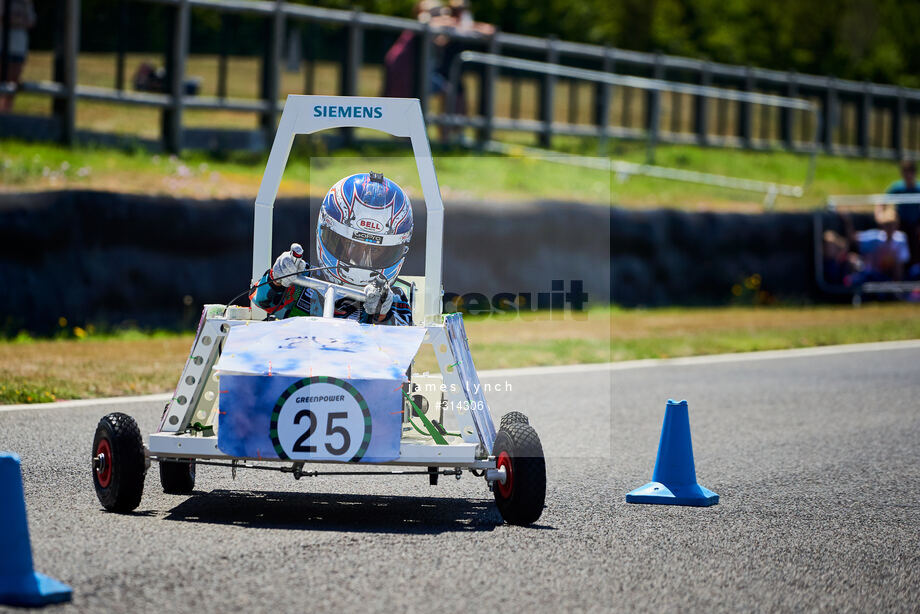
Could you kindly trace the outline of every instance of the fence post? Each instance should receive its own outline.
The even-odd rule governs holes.
[[[826,153],[834,153],[834,136],[837,119],[837,95],[835,81],[835,77],[828,77],[824,98],[822,102],[824,122],[822,128],[822,139]]]
[[[418,38],[418,69],[416,77],[416,94],[419,99],[423,116],[427,119],[429,114],[430,98],[430,87],[432,72],[432,58],[433,36],[430,25],[425,23],[422,31]]]
[[[311,22],[304,30],[305,37],[303,58],[305,66],[304,85],[304,94],[315,94],[315,65],[316,55],[315,51],[316,47],[317,29],[315,23]]]
[[[749,149],[752,147],[752,103],[745,101],[740,103],[738,119],[739,123],[738,128],[738,132],[742,142],[743,147]],[[743,87],[744,91],[749,93],[753,91],[755,83],[752,68],[748,65],[745,70],[745,75]]]
[[[80,0],[60,0],[62,30],[55,45],[54,72],[55,81],[63,85],[65,93],[64,98],[55,98],[53,102],[53,115],[57,118],[60,129],[60,140],[63,144],[72,145],[76,139],[76,108],[77,62],[79,50],[80,16]]]
[[[697,95],[694,100],[694,131],[695,129],[698,144],[704,146],[708,144],[708,97],[701,95]],[[711,86],[712,82],[712,76],[710,64],[707,60],[703,65],[700,72],[700,85],[707,87]]]
[[[862,156],[869,157],[870,141],[870,125],[872,102],[872,98],[869,82],[864,82],[862,94],[860,100],[860,104],[858,116],[857,145]]]
[[[261,78],[260,97],[266,105],[266,109],[260,114],[260,127],[264,134],[264,143],[266,148],[271,145],[276,127],[278,111],[278,102],[280,78],[280,67],[283,50],[285,18],[282,0],[276,0],[274,12],[266,25],[266,42],[263,48],[263,54],[261,70]]]
[[[12,0],[1,0],[3,9],[3,16],[0,22],[0,40],[2,40],[2,47],[0,47],[0,84],[5,84],[9,82],[10,60],[10,42],[11,20],[11,12]]]
[[[228,52],[230,31],[232,21],[232,15],[221,12],[220,17],[219,48],[218,53],[217,80],[217,97],[220,99],[225,99],[227,95]]]
[[[784,143],[785,148],[789,150],[793,150],[795,146],[795,111],[787,107],[781,108],[781,128],[782,132],[781,137]],[[798,97],[798,86],[795,71],[788,73],[788,78],[786,92],[787,97],[794,98]]]
[[[127,0],[119,0],[118,5],[118,31],[116,35],[116,79],[115,88],[120,91],[124,91],[125,69],[126,39],[128,35],[129,22],[128,15],[128,5]]]
[[[492,139],[493,122],[495,111],[495,98],[497,85],[498,67],[493,65],[487,65],[482,75],[480,86],[479,114],[484,119],[484,126],[479,130],[478,139],[481,146]],[[500,55],[500,43],[498,39],[498,30],[496,29],[488,44],[488,53]],[[462,135],[462,127],[459,131]]]
[[[669,92],[669,98],[671,102],[670,114],[670,126],[669,130],[672,134],[672,137],[682,132],[682,116],[683,98],[684,94],[676,92]]]
[[[661,92],[658,90],[648,90],[646,98],[646,127],[648,139],[647,142],[647,164],[654,164],[655,154],[654,152],[658,139],[661,105]],[[654,61],[653,76],[654,79],[663,79],[665,76],[665,69],[660,52],[656,52]]]
[[[556,75],[546,74],[543,78],[541,83],[540,100],[540,118],[543,123],[543,129],[539,136],[539,143],[541,147],[550,148],[552,140],[552,127],[554,116],[554,98],[556,79]],[[546,62],[550,64],[556,64],[558,61],[558,52],[556,48],[556,37],[552,35],[546,40]]]
[[[285,44],[285,68],[286,72],[295,73],[299,73],[302,64],[303,56],[303,38],[301,25],[292,25],[287,30],[287,36]]]
[[[568,100],[567,103],[567,123],[573,125],[577,123],[578,119],[578,81],[575,79],[569,79],[567,85]]]
[[[911,113],[913,105],[906,105],[904,118],[906,125],[906,132],[904,146],[905,152],[913,152],[920,148],[920,137],[918,137],[918,128],[920,128],[920,121]],[[902,155],[902,159],[906,156]]]
[[[761,145],[767,145],[774,140],[771,133],[772,115],[770,106],[763,104],[760,107],[760,123],[759,138],[761,142]]]
[[[170,105],[162,111],[162,139],[164,147],[169,153],[180,153],[183,145],[182,119],[184,84],[184,72],[188,47],[190,12],[188,0],[179,0],[173,9],[173,14],[167,32],[169,42],[167,47],[166,60],[166,68]]]
[[[602,156],[606,155],[607,136],[607,130],[612,89],[610,83],[600,83],[595,86],[594,107],[594,122],[598,128],[599,138],[599,155]],[[614,69],[614,63],[609,48],[605,46],[603,53],[602,70],[605,73],[611,73]]]
[[[347,46],[343,61],[341,87],[341,94],[345,96],[356,96],[358,92],[359,75],[363,57],[363,28],[360,20],[362,14],[360,10],[353,10],[351,22],[348,27]],[[350,128],[342,128],[342,134],[346,144],[352,144],[354,140],[354,130]]]
[[[892,147],[898,160],[903,159],[905,150],[903,134],[906,114],[906,104],[903,87],[898,86],[897,93],[894,103],[894,111],[892,116],[891,137]]]
[[[520,79],[517,75],[512,73],[510,77],[510,118],[514,120],[520,119],[520,108],[521,86]]]

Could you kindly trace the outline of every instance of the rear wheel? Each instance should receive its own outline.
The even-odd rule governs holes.
[[[98,423],[94,438],[92,452],[92,469],[94,486],[98,499],[106,510],[119,512],[128,512],[133,510],[139,505],[142,496],[146,465],[142,437],[134,419],[124,413],[111,413],[102,418]]]
[[[164,460],[159,462],[159,471],[163,492],[169,494],[191,494],[195,485],[196,469],[194,460]]]
[[[545,501],[546,481],[545,463],[542,446],[535,430],[529,424],[514,422],[503,427],[497,434],[493,448],[493,453],[497,461],[497,469],[505,468],[505,482],[497,481],[493,483],[493,491],[497,506],[504,520],[510,524],[519,525],[527,525],[533,523],[541,516]]]
[[[529,424],[529,420],[527,416],[521,412],[517,411],[512,411],[503,415],[500,421],[500,425],[499,430],[506,430],[507,426],[513,423],[518,423]]]

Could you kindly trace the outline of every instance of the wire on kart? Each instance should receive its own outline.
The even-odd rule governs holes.
[[[436,420],[432,420],[431,423],[434,428],[443,436],[448,436],[461,437],[461,433],[455,433],[449,432]],[[433,432],[426,432],[416,425],[412,418],[411,411],[407,417],[408,421],[415,430],[421,434],[437,440],[437,438]],[[402,393],[406,399],[411,405],[418,417],[422,419],[423,423],[427,421],[423,413],[409,395],[404,392]]]

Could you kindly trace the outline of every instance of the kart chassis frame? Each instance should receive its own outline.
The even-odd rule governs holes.
[[[427,329],[422,345],[431,345],[439,366],[445,405],[455,414],[461,435],[449,443],[421,443],[404,439],[400,443],[400,458],[380,465],[426,467],[429,475],[446,474],[460,476],[461,469],[481,470],[488,483],[505,480],[504,468],[496,468],[496,459],[491,454],[496,432],[488,405],[479,391],[475,399],[461,381],[460,369],[454,368],[464,356],[457,356],[449,342],[442,312],[442,283],[443,208],[422,112],[417,99],[291,95],[287,98],[255,203],[252,278],[255,285],[271,264],[273,207],[295,135],[339,128],[369,128],[411,140],[426,208],[426,248],[424,277],[405,277],[415,325]],[[319,475],[318,471],[303,471],[303,463],[343,462],[318,460],[303,461],[231,457],[219,451],[213,424],[218,424],[219,377],[214,368],[222,346],[236,320],[262,320],[266,313],[257,307],[206,305],[194,342],[173,397],[166,406],[158,431],[149,436],[145,452],[148,460],[198,459],[204,464],[228,465],[235,475],[236,467],[274,469],[300,476]],[[331,307],[337,297],[363,294],[322,280],[297,277],[295,283],[316,289],[325,299],[323,318],[333,316]],[[381,111],[358,117],[329,116],[316,109],[371,108]],[[389,472],[350,471],[344,473],[365,475]],[[412,474],[422,471],[395,471]]]

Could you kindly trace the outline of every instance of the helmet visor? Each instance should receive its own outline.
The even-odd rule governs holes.
[[[321,226],[321,243],[336,259],[349,265],[376,271],[385,269],[397,263],[405,255],[405,246],[401,244],[384,246],[360,242],[341,236],[327,226]]]

